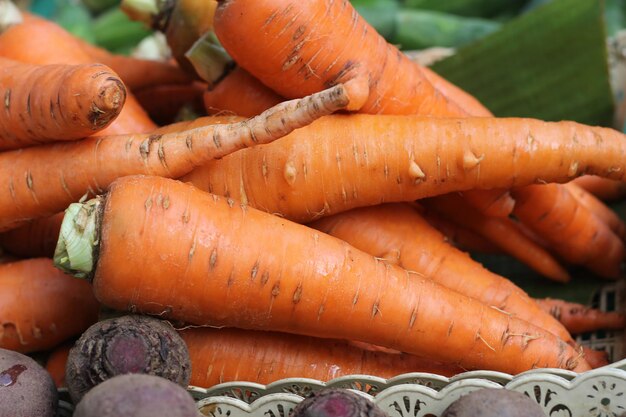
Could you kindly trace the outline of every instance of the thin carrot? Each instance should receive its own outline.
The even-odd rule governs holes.
[[[181,109],[186,108],[198,115],[205,114],[203,100],[203,95],[206,89],[206,84],[198,82],[187,84],[163,84],[143,89],[135,92],[135,96],[140,104],[148,113],[152,120],[156,121],[160,125],[165,125],[173,122],[179,116]]]
[[[107,67],[95,64],[73,65],[29,65],[0,57],[0,95],[3,99],[3,110],[0,114],[0,150],[12,149],[60,140],[74,140],[83,138],[104,129],[119,115],[126,98],[126,90],[120,79]]]
[[[327,381],[342,376],[360,374],[375,375],[382,378],[388,378],[411,372],[427,372],[449,377],[462,372],[462,368],[448,365],[406,354],[390,354],[363,350],[351,345],[345,341],[317,338],[290,334],[225,328],[221,329],[201,328],[195,328],[179,331],[188,348],[192,366],[191,385],[208,388],[220,383],[238,381],[247,381],[262,384],[268,384],[281,379],[298,377]]]
[[[539,186],[531,186],[511,190],[516,202],[514,213],[528,227],[539,236],[550,244],[550,247],[564,259],[573,264],[585,266],[602,277],[617,279],[621,273],[620,269],[626,253],[624,245],[618,236],[614,234],[608,226],[583,205],[574,203],[576,199],[567,188],[561,187],[555,191],[550,189],[556,186],[550,184]]]
[[[626,197],[626,185],[620,182],[591,175],[586,175],[573,180],[574,183],[594,195],[601,200],[606,201],[617,201]]]
[[[441,194],[472,189],[508,188],[540,182],[566,182],[586,171],[618,179],[622,178],[626,170],[624,159],[626,141],[623,134],[611,129],[591,127],[569,122],[545,122],[529,119],[483,118],[439,119],[410,116],[379,116],[356,114],[325,117],[269,145],[241,151],[197,169],[182,178],[206,191],[230,197],[260,209],[303,223],[328,215],[359,207],[388,202],[410,201]],[[596,144],[596,138],[603,138],[602,146]]]
[[[28,148],[0,153],[0,174],[8,186],[0,188],[0,231],[5,231],[18,226],[30,220],[54,214],[66,208],[69,203],[77,201],[87,193],[94,194],[102,191],[116,178],[126,175],[142,173],[174,177],[183,175],[214,158],[219,158],[247,146],[262,144],[279,138],[319,117],[350,105],[352,96],[352,84],[345,86],[339,85],[329,90],[306,98],[283,103],[254,118],[231,124],[221,124],[167,134],[142,134],[102,137],[90,137],[83,140]]]
[[[577,334],[601,330],[623,330],[626,326],[626,319],[624,315],[618,312],[606,312],[583,305],[556,299],[547,298],[536,300],[542,309],[553,316],[562,323],[572,334]]]
[[[82,50],[80,43],[77,39],[58,25],[50,21],[30,15],[24,15],[29,17],[24,22],[13,26],[0,35],[0,56],[25,63],[41,65],[56,64],[93,64],[94,60]],[[150,132],[157,126],[152,122],[131,93],[127,91],[126,100],[121,112],[113,123],[97,134],[106,135]]]
[[[75,279],[54,267],[51,259],[37,258],[0,265],[0,348],[19,351],[23,353],[46,350],[54,347],[65,340],[82,332],[97,320],[99,306],[92,293],[91,287],[84,282]]]
[[[435,229],[412,207],[406,204],[398,203],[357,209],[321,219],[308,225],[309,226],[343,240],[360,250],[393,263],[405,269],[416,272],[452,290],[504,311],[544,329],[569,342],[573,342],[571,335],[555,318],[542,311],[536,303],[521,289],[508,280],[487,270],[480,264],[472,260],[468,254],[458,250],[450,245],[442,234]]]
[[[73,345],[73,342],[69,342],[56,347],[47,359],[45,368],[51,376],[57,388],[60,388],[66,386],[65,381],[65,370],[69,352]]]
[[[261,83],[246,71],[239,67],[236,67],[217,83],[209,88],[204,94],[204,103],[207,113],[212,114],[231,113],[242,116],[249,117],[256,115],[284,100],[283,98]]]
[[[453,221],[487,238],[507,253],[516,258],[543,276],[558,282],[568,282],[570,278],[569,274],[549,252],[522,233],[510,219],[490,217],[484,215],[468,206],[458,195],[443,195],[424,202],[426,206],[442,214]]]
[[[0,246],[11,254],[23,257],[52,257],[54,252],[64,214],[62,211],[57,214],[32,221],[23,226],[0,234]]]
[[[515,373],[536,367],[552,366],[581,371],[589,367],[574,349],[548,332],[400,268],[380,261],[340,240],[306,227],[201,191],[191,185],[160,177],[127,176],[114,182],[105,197],[69,207],[55,257],[56,265],[74,274],[91,279],[96,297],[104,304],[115,309],[128,309],[147,314],[155,314],[196,325],[222,326],[277,331],[327,338],[339,338],[366,342],[470,369],[479,368]],[[87,257],[74,257],[75,247]],[[89,255],[90,249],[97,250],[97,260]],[[271,249],[259,241],[272,243]]]

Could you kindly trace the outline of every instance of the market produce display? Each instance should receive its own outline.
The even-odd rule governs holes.
[[[386,378],[416,371],[450,377],[472,370],[495,371],[516,375],[539,367],[582,373],[620,359],[612,351],[590,348],[581,337],[596,332],[625,331],[626,320],[619,296],[608,309],[590,303],[589,294],[606,284],[623,282],[626,259],[626,130],[622,130],[626,61],[618,46],[626,36],[626,7],[612,0],[491,1],[369,0],[98,0],[0,1],[0,174],[5,180],[0,193],[0,416],[54,415],[59,393],[75,406],[75,416],[167,415],[184,417],[215,413],[199,406],[185,389],[190,385],[205,388],[233,380],[266,384],[292,377],[324,381],[347,375],[366,374]],[[387,414],[365,397],[344,388],[313,392],[291,412],[291,416],[382,416]],[[504,389],[478,391],[457,400],[443,415],[530,415],[538,400]],[[503,259],[522,273],[506,273],[492,259]]]

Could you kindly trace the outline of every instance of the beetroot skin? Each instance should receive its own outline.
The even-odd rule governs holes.
[[[477,390],[463,396],[451,404],[443,413],[441,417],[546,417],[546,415],[537,403],[522,393],[504,389],[490,388],[486,388]]]
[[[51,377],[46,370],[31,358],[20,353],[3,349],[0,349],[0,416],[23,417],[51,417],[55,415],[58,404],[58,397],[57,390]]]
[[[187,347],[176,331],[168,323],[147,316],[131,315],[102,321],[93,325],[83,334],[70,351],[66,369],[66,382],[73,401],[77,403],[87,391],[96,385],[114,376],[130,373],[156,375],[187,388],[191,373],[191,365]]]
[[[296,406],[289,417],[389,417],[377,405],[365,398],[351,391],[344,389],[326,389],[317,392],[308,397]]]

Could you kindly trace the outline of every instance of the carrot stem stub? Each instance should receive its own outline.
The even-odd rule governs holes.
[[[572,347],[546,331],[439,285],[418,275],[381,261],[333,237],[255,209],[206,193],[184,183],[159,177],[128,176],[115,181],[106,196],[81,206],[76,215],[69,213],[64,222],[86,224],[80,216],[94,217],[93,235],[84,239],[93,255],[91,268],[79,268],[78,275],[92,277],[94,293],[102,303],[113,308],[161,316],[194,324],[280,331],[320,337],[356,340],[390,348],[470,369],[491,369],[514,374],[536,367],[555,367],[584,371],[589,366]],[[60,259],[68,258],[67,264],[72,265],[71,254],[57,253]],[[269,247],[260,242],[272,242]]]

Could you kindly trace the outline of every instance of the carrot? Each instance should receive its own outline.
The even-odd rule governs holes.
[[[496,218],[486,216],[466,205],[458,195],[443,195],[424,202],[426,206],[442,214],[453,221],[487,238],[507,253],[514,257],[545,277],[558,282],[567,282],[571,279],[568,273],[548,251],[520,232],[512,220],[504,218]]]
[[[589,210],[584,205],[575,203],[575,197],[563,186],[555,192],[551,188],[555,185],[549,185],[527,187],[511,190],[516,202],[514,213],[526,226],[550,244],[550,247],[564,259],[576,265],[583,265],[602,277],[615,279],[621,275],[620,267],[626,253],[623,243],[609,228]]]
[[[182,121],[160,127],[153,132],[153,134],[162,134],[182,131],[218,124],[226,124],[240,122],[245,120],[245,118],[231,115],[226,115],[218,116],[215,115],[211,116],[207,116],[201,117],[191,120]]]
[[[70,206],[63,227],[55,258],[58,267],[91,280],[97,299],[108,307],[158,315],[192,324],[278,331],[327,338],[339,338],[366,342],[470,369],[491,369],[514,374],[535,367],[553,366],[581,371],[589,368],[574,349],[548,332],[395,266],[380,261],[339,240],[306,227],[201,191],[190,185],[160,177],[129,176],[114,181],[106,196]],[[258,241],[272,242],[272,251]],[[89,256],[90,248],[98,253],[97,259]]]
[[[0,173],[7,186],[0,188],[0,231],[5,231],[18,226],[30,220],[54,214],[66,208],[69,203],[77,201],[87,193],[94,194],[103,190],[116,178],[126,175],[143,173],[173,177],[179,177],[213,158],[219,158],[247,146],[252,146],[275,140],[321,116],[351,105],[353,84],[345,86],[341,85],[306,98],[283,103],[254,118],[231,124],[212,125],[192,130],[165,134],[142,134],[102,137],[92,137],[79,141],[53,144],[0,153]]]
[[[610,363],[607,351],[601,350],[595,350],[587,347],[583,347],[584,357],[588,362],[590,366],[594,369],[609,365]]]
[[[69,342],[56,347],[47,359],[45,368],[51,376],[57,388],[60,388],[66,386],[65,379],[65,373],[66,365],[70,350],[74,344],[73,342]]]
[[[357,209],[321,219],[308,225],[309,226],[343,240],[355,247],[369,254],[386,260],[408,270],[413,271],[452,290],[504,311],[544,329],[566,341],[573,342],[570,334],[555,318],[543,312],[535,302],[521,289],[508,280],[487,270],[480,264],[472,260],[469,255],[452,247],[441,233],[428,224],[413,207],[406,204],[398,203]]]
[[[262,84],[246,71],[237,66],[217,83],[209,88],[204,94],[204,103],[207,113],[211,114],[227,112],[242,116],[249,117],[259,114],[263,111],[275,105],[284,99],[267,87]]]
[[[0,58],[0,96],[4,97],[3,104],[4,111],[0,112],[0,150],[14,149],[59,140],[76,140],[97,132],[109,125],[120,113],[126,97],[126,90],[120,79],[108,68],[102,65],[91,64],[77,65],[32,65],[24,64],[8,59]]]
[[[81,333],[97,320],[99,306],[92,293],[91,287],[86,283],[68,276],[53,266],[52,260],[45,258],[37,258],[0,265],[0,348],[18,351],[23,353],[46,350],[54,347],[71,337]]]
[[[563,324],[572,334],[577,334],[601,330],[623,330],[626,326],[626,319],[624,315],[617,312],[606,312],[583,305],[556,299],[545,298],[536,300],[540,307],[546,312],[552,315]]]
[[[606,201],[615,201],[623,199],[626,195],[626,185],[620,182],[591,175],[586,175],[573,180],[574,183],[584,189],[588,192],[594,195],[601,200]]]
[[[62,211],[57,214],[32,221],[23,226],[0,234],[0,246],[10,253],[22,257],[52,257],[54,252],[64,214]]]
[[[25,14],[26,19],[23,23],[13,26],[0,35],[0,56],[25,63],[41,65],[58,64],[91,64],[95,61],[82,50],[80,42],[57,24],[32,15]],[[150,132],[157,126],[152,122],[131,93],[127,91],[126,100],[121,112],[113,123],[97,134],[106,135]]]
[[[140,104],[148,113],[151,118],[161,125],[172,123],[179,115],[182,108],[188,108],[195,113],[200,114],[204,114],[203,94],[206,88],[206,84],[198,82],[199,83],[169,85],[165,84],[151,87],[136,91],[135,95]]]
[[[438,119],[409,116],[377,116],[356,114],[347,116],[337,115],[326,117],[271,144],[242,151],[206,165],[181,178],[204,190],[223,195],[301,223],[354,208],[388,202],[411,201],[422,198],[471,189],[501,189],[541,182],[566,182],[587,171],[619,180],[626,171],[623,155],[626,151],[624,135],[612,129],[585,126],[571,122],[544,122],[530,119],[484,118]],[[598,138],[603,140],[602,145],[595,145]]]
[[[179,331],[188,348],[192,365],[191,385],[208,388],[220,383],[238,381],[247,381],[262,384],[268,384],[284,378],[308,378],[325,381],[348,375],[365,374],[388,378],[411,372],[426,372],[450,377],[463,372],[462,368],[448,365],[406,354],[390,354],[363,350],[340,340],[325,339],[274,332],[267,332],[225,328],[221,329],[201,328],[195,328]]]

